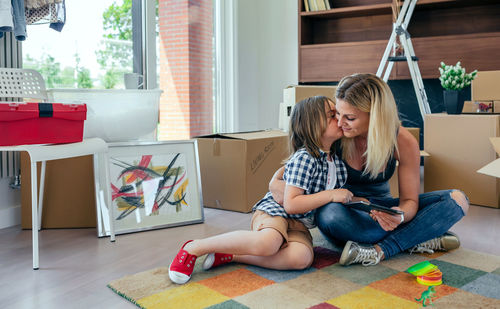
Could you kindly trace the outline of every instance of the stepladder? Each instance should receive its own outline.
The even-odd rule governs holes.
[[[395,62],[402,61],[406,61],[408,66],[422,119],[424,119],[426,114],[430,114],[431,112],[418,64],[418,59],[415,54],[409,33],[407,29],[409,23],[417,2],[417,0],[406,0],[403,5],[396,20],[393,25],[393,29],[376,74],[378,77],[382,77],[384,81],[388,81],[390,75]],[[397,48],[397,40],[399,40],[401,49]]]

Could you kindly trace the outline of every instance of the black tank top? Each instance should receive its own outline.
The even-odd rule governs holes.
[[[363,171],[358,171],[350,166],[344,161],[347,171],[347,181],[344,187],[352,192],[355,196],[364,197],[390,197],[390,187],[388,181],[394,173],[396,165],[396,160],[393,154],[387,163],[385,170],[379,173],[376,178],[372,179],[370,178],[369,174],[363,175]],[[342,159],[342,150],[337,146],[337,155]]]
[[[362,184],[372,184],[386,182],[391,178],[394,173],[396,164],[396,160],[393,155],[392,155],[387,163],[385,170],[379,173],[374,179],[370,178],[369,174],[363,175],[363,171],[359,171],[351,167],[348,163],[344,161],[347,169],[348,176],[347,183],[355,185]]]

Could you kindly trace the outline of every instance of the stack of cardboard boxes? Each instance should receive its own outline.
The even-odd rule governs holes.
[[[480,71],[472,83],[471,101],[464,101],[463,113],[467,114],[472,113],[487,113],[500,114],[500,71]]]
[[[472,204],[497,208],[500,208],[500,179],[482,174],[477,173],[478,169],[496,159],[497,155],[490,142],[490,137],[500,137],[500,115],[489,113],[475,114],[450,115],[444,114],[429,114],[425,116],[424,131],[425,135],[424,142],[424,149],[432,155],[426,160],[425,169],[425,179],[424,188],[425,192],[446,189],[459,189],[465,192]],[[500,113],[500,109],[495,109],[494,105],[500,101],[500,71],[489,71],[478,73],[472,84],[472,100],[492,103],[492,112]]]

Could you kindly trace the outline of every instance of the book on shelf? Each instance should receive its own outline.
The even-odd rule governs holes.
[[[304,8],[306,12],[309,12],[310,10],[308,0],[304,0]]]
[[[326,8],[326,10],[330,10],[331,8],[329,0],[324,0]]]
[[[318,10],[326,10],[326,8],[324,0],[316,0],[316,3]]]
[[[308,0],[310,11],[316,11],[318,10],[316,2],[316,0]]]

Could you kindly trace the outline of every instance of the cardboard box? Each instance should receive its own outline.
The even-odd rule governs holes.
[[[490,113],[490,114],[494,113],[494,110],[493,101],[487,101],[483,100],[481,101],[474,101],[474,103],[476,110],[477,113]]]
[[[42,223],[42,228],[83,228],[96,227],[97,223],[95,197],[95,192],[93,168],[93,157],[91,155],[58,160],[47,161],[46,166],[45,186],[43,202]],[[21,225],[23,229],[31,229],[32,226],[31,221],[31,191],[30,166],[29,155],[25,152],[21,152],[21,173],[22,177],[21,186]],[[37,171],[40,172],[40,163]],[[40,183],[38,179],[38,187]]]
[[[291,85],[283,90],[283,101],[286,105],[290,105],[292,106],[296,103],[300,101],[309,97],[316,96],[325,96],[332,99],[335,103],[335,98],[336,86],[317,86]]]
[[[483,113],[490,114],[494,113],[494,106],[493,101],[486,101],[482,100],[484,101],[464,101],[464,105],[462,111],[462,113],[467,114],[472,114]],[[500,110],[497,109],[497,113],[500,113]]]
[[[480,173],[498,178],[500,178],[500,158],[489,163],[476,172]],[[490,141],[498,156],[500,156],[500,137],[491,137]]]
[[[291,113],[293,108],[293,104],[287,103],[280,103],[279,112],[279,129],[284,130],[282,131],[288,132]]]
[[[416,127],[410,127],[406,128],[415,138],[417,140],[417,144],[420,144],[420,128]]]
[[[493,101],[493,113],[498,114],[500,114],[500,100],[495,100],[497,101]]]
[[[475,78],[472,82],[471,89],[471,96],[472,101],[488,100],[500,100],[500,71],[479,71]]]
[[[500,100],[496,100],[498,101],[466,101],[464,102],[464,106],[462,112],[464,114],[472,114],[483,113],[496,114],[500,114]],[[484,104],[488,108],[481,110],[478,105],[480,104]]]
[[[280,103],[279,116],[279,128],[287,132],[289,130],[289,126],[290,116],[294,105],[304,99],[314,96],[325,96],[332,99],[333,102],[335,102],[335,98],[336,86],[310,86],[296,85],[292,85],[287,87],[283,91],[283,103]]]
[[[82,141],[84,121],[86,118],[86,104],[37,103],[7,102],[5,103],[0,103],[0,133],[0,146],[31,144],[65,143],[78,142]]]
[[[205,206],[215,208],[244,212],[250,212],[255,203],[261,199],[268,191],[268,185],[274,173],[282,164],[289,154],[288,145],[288,134],[281,130],[268,131],[247,132],[227,134],[216,134],[197,137],[200,165],[203,200]]]
[[[399,192],[398,171],[398,165],[397,163],[393,176],[389,179],[390,191],[392,196],[394,197],[398,197],[399,196]],[[411,127],[407,127],[409,128],[406,128],[415,138],[417,140],[417,144],[420,144],[420,128],[416,127],[415,128]],[[425,151],[420,151],[420,156],[422,157],[426,157],[430,155]]]
[[[464,105],[462,110],[462,114],[466,114],[477,113],[477,107],[473,101],[464,101]]]
[[[498,208],[500,193],[500,181],[495,178],[477,173],[479,168],[496,159],[496,154],[489,141],[489,137],[500,137],[500,115],[486,114],[464,115],[429,114],[425,116],[425,131],[424,147],[431,155],[426,161],[424,168],[425,179],[424,184],[425,192],[448,189],[460,189],[465,192],[472,204]]]

